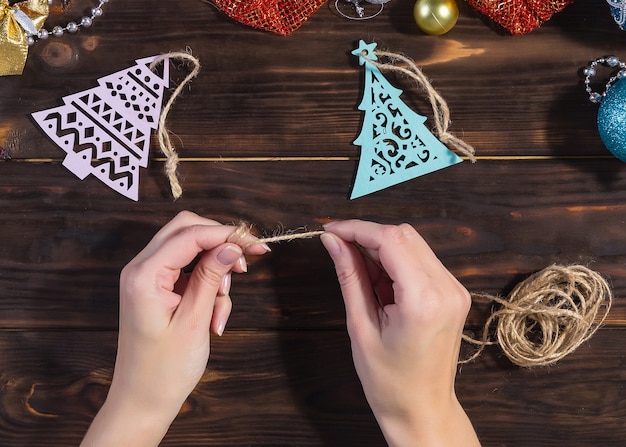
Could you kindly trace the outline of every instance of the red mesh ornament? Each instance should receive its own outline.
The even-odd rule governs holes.
[[[312,0],[308,1],[296,0],[211,0],[215,5],[226,14],[235,20],[243,24],[256,28],[261,29],[285,36],[290,34],[298,28],[315,12],[328,0]]]
[[[551,18],[553,14],[560,12],[574,0],[468,0],[468,3],[480,12],[501,25],[511,33],[515,35],[526,34],[538,28],[541,24]]]

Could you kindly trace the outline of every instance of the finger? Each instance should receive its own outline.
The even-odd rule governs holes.
[[[155,234],[154,239],[167,239],[173,234],[184,228],[195,225],[203,225],[210,226],[221,225],[219,222],[212,219],[205,218],[195,213],[188,211],[181,211]]]
[[[345,241],[355,243],[359,245],[364,250],[377,262],[379,261],[378,256],[378,251],[382,242],[380,235],[382,225],[377,223],[353,219],[351,220],[330,222],[324,226],[324,229],[337,235]]]
[[[162,243],[184,228],[194,225],[216,226],[221,224],[214,220],[204,218],[190,211],[181,211],[171,220],[162,227],[152,238],[146,246],[135,258],[136,261],[148,258],[159,248]]]
[[[208,331],[213,317],[213,311],[218,293],[224,279],[242,255],[242,248],[235,244],[227,243],[219,246],[203,255],[198,262],[190,276],[180,304],[175,315],[175,319],[182,320],[199,327],[200,332]]]
[[[165,267],[174,270],[179,270],[190,264],[196,257],[201,252],[210,250],[221,244],[225,243],[228,238],[235,230],[234,226],[216,225],[211,226],[203,225],[193,225],[181,229],[177,233],[173,234],[167,239],[163,240],[159,247],[155,250],[147,261],[152,265],[158,267]],[[260,246],[255,246],[257,253],[260,249],[263,254],[266,251]],[[245,266],[245,261],[240,261],[240,268]],[[254,235],[245,241],[250,240],[255,240]]]
[[[224,330],[232,310],[232,301],[229,295],[225,294],[226,295],[218,295],[216,298],[213,310],[213,315],[211,321],[211,330],[215,333],[220,336],[223,334]]]
[[[232,275],[229,271],[223,278],[218,290],[218,296],[229,295],[231,284]]]
[[[380,329],[378,306],[370,278],[364,260],[356,248],[332,233],[323,233],[320,239],[334,262],[337,275],[345,304],[348,329],[351,336],[356,336],[376,332]]]
[[[220,235],[225,236],[214,241],[214,245],[224,242],[237,228],[233,226],[223,225],[214,220],[202,217],[192,212],[186,211],[182,211],[156,233],[150,242],[134,259],[136,261],[149,258],[160,249],[163,244],[172,239],[177,237],[181,233],[187,233],[191,228],[198,227],[205,227],[215,229],[220,228]],[[254,244],[259,239],[251,234],[246,234],[239,245],[247,246],[246,253],[260,255],[270,251],[262,244]]]
[[[396,286],[400,289],[409,285],[430,284],[434,280],[441,279],[448,276],[447,271],[424,240],[413,227],[407,224],[396,226],[356,220],[350,220],[333,223],[325,227],[326,231],[336,234],[344,240],[358,243],[370,253],[374,259],[378,258],[382,266]]]

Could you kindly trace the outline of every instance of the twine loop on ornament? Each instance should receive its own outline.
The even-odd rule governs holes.
[[[475,149],[470,145],[447,131],[451,121],[450,116],[450,111],[446,102],[443,98],[434,88],[428,79],[414,61],[403,55],[391,52],[375,50],[374,54],[378,57],[386,57],[390,62],[384,63],[368,58],[365,53],[361,56],[380,70],[392,71],[403,74],[414,80],[418,87],[422,89],[427,95],[433,111],[435,132],[436,135],[442,143],[452,146],[459,153],[466,156],[471,162],[475,162]],[[405,64],[407,68],[396,63],[398,62]]]
[[[571,353],[592,337],[605,320],[612,304],[612,292],[606,280],[598,273],[584,266],[579,265],[565,266],[553,265],[532,275],[515,287],[507,299],[486,295],[478,295],[500,304],[500,309],[493,312],[485,324],[481,339],[475,339],[464,334],[462,339],[479,347],[475,353],[459,363],[467,363],[479,357],[488,345],[498,344],[505,355],[514,363],[523,367],[551,365]],[[495,340],[490,339],[490,327],[496,323]],[[596,323],[598,314],[604,306],[604,311]]]
[[[170,139],[169,131],[166,126],[166,119],[173,104],[184,88],[192,79],[196,77],[200,69],[200,61],[188,52],[171,52],[158,56],[150,65],[150,69],[154,71],[157,65],[162,62],[172,60],[180,60],[191,64],[193,68],[189,73],[173,92],[160,114],[157,134],[160,147],[166,158],[165,167],[165,172],[169,181],[172,194],[175,200],[182,195],[182,188],[178,179],[177,171],[179,162],[179,158],[177,152]]]

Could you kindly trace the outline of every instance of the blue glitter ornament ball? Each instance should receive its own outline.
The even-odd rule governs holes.
[[[613,155],[622,161],[626,162],[626,78],[622,78],[609,88],[599,107],[597,120],[599,133],[602,140],[605,145]]]

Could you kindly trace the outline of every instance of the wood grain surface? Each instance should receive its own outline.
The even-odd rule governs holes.
[[[526,370],[511,365],[495,347],[459,370],[457,391],[485,446],[626,446],[626,303],[626,169],[603,147],[595,124],[597,107],[588,102],[579,71],[591,60],[611,53],[626,59],[626,34],[614,24],[605,0],[577,0],[530,35],[510,37],[460,0],[460,18],[454,29],[444,36],[424,36],[413,23],[411,0],[392,0],[377,18],[364,22],[345,21],[326,4],[291,36],[281,37],[242,26],[201,0],[170,2],[112,0],[89,30],[32,45],[24,74],[0,79],[0,447],[76,446],[106,395],[115,357],[119,271],[175,213],[186,208],[226,223],[251,222],[261,234],[303,227],[313,230],[332,219],[358,218],[390,223],[409,222],[420,231],[447,267],[471,292],[505,294],[524,277],[553,263],[588,265],[609,278],[616,300],[604,327],[586,345],[553,367]],[[274,246],[272,254],[250,261],[250,272],[233,278],[234,310],[225,335],[215,341],[205,377],[186,403],[162,445],[167,446],[385,446],[352,366],[342,301],[332,263],[317,239]],[[129,201],[90,176],[81,182],[62,165],[63,153],[31,122],[30,113],[59,105],[63,96],[94,87],[98,78],[129,66],[135,59],[190,48],[203,65],[200,74],[175,102],[167,122],[182,160],[179,172],[184,193],[176,202],[171,197],[157,141],[153,139],[150,165],[140,173],[139,202]],[[450,131],[476,147],[478,161],[463,163],[353,201],[348,200],[360,149],[352,144],[361,126],[362,68],[350,53],[359,39],[374,40],[383,48],[413,57],[449,104],[452,121]],[[424,95],[408,80],[389,74],[389,81],[404,91],[402,99],[419,114],[433,116]],[[66,12],[55,11],[45,25],[49,28],[80,16],[90,1],[73,0]],[[468,317],[467,330],[478,331],[492,310],[491,303],[477,299]],[[173,85],[187,74],[185,67],[172,65]]]

